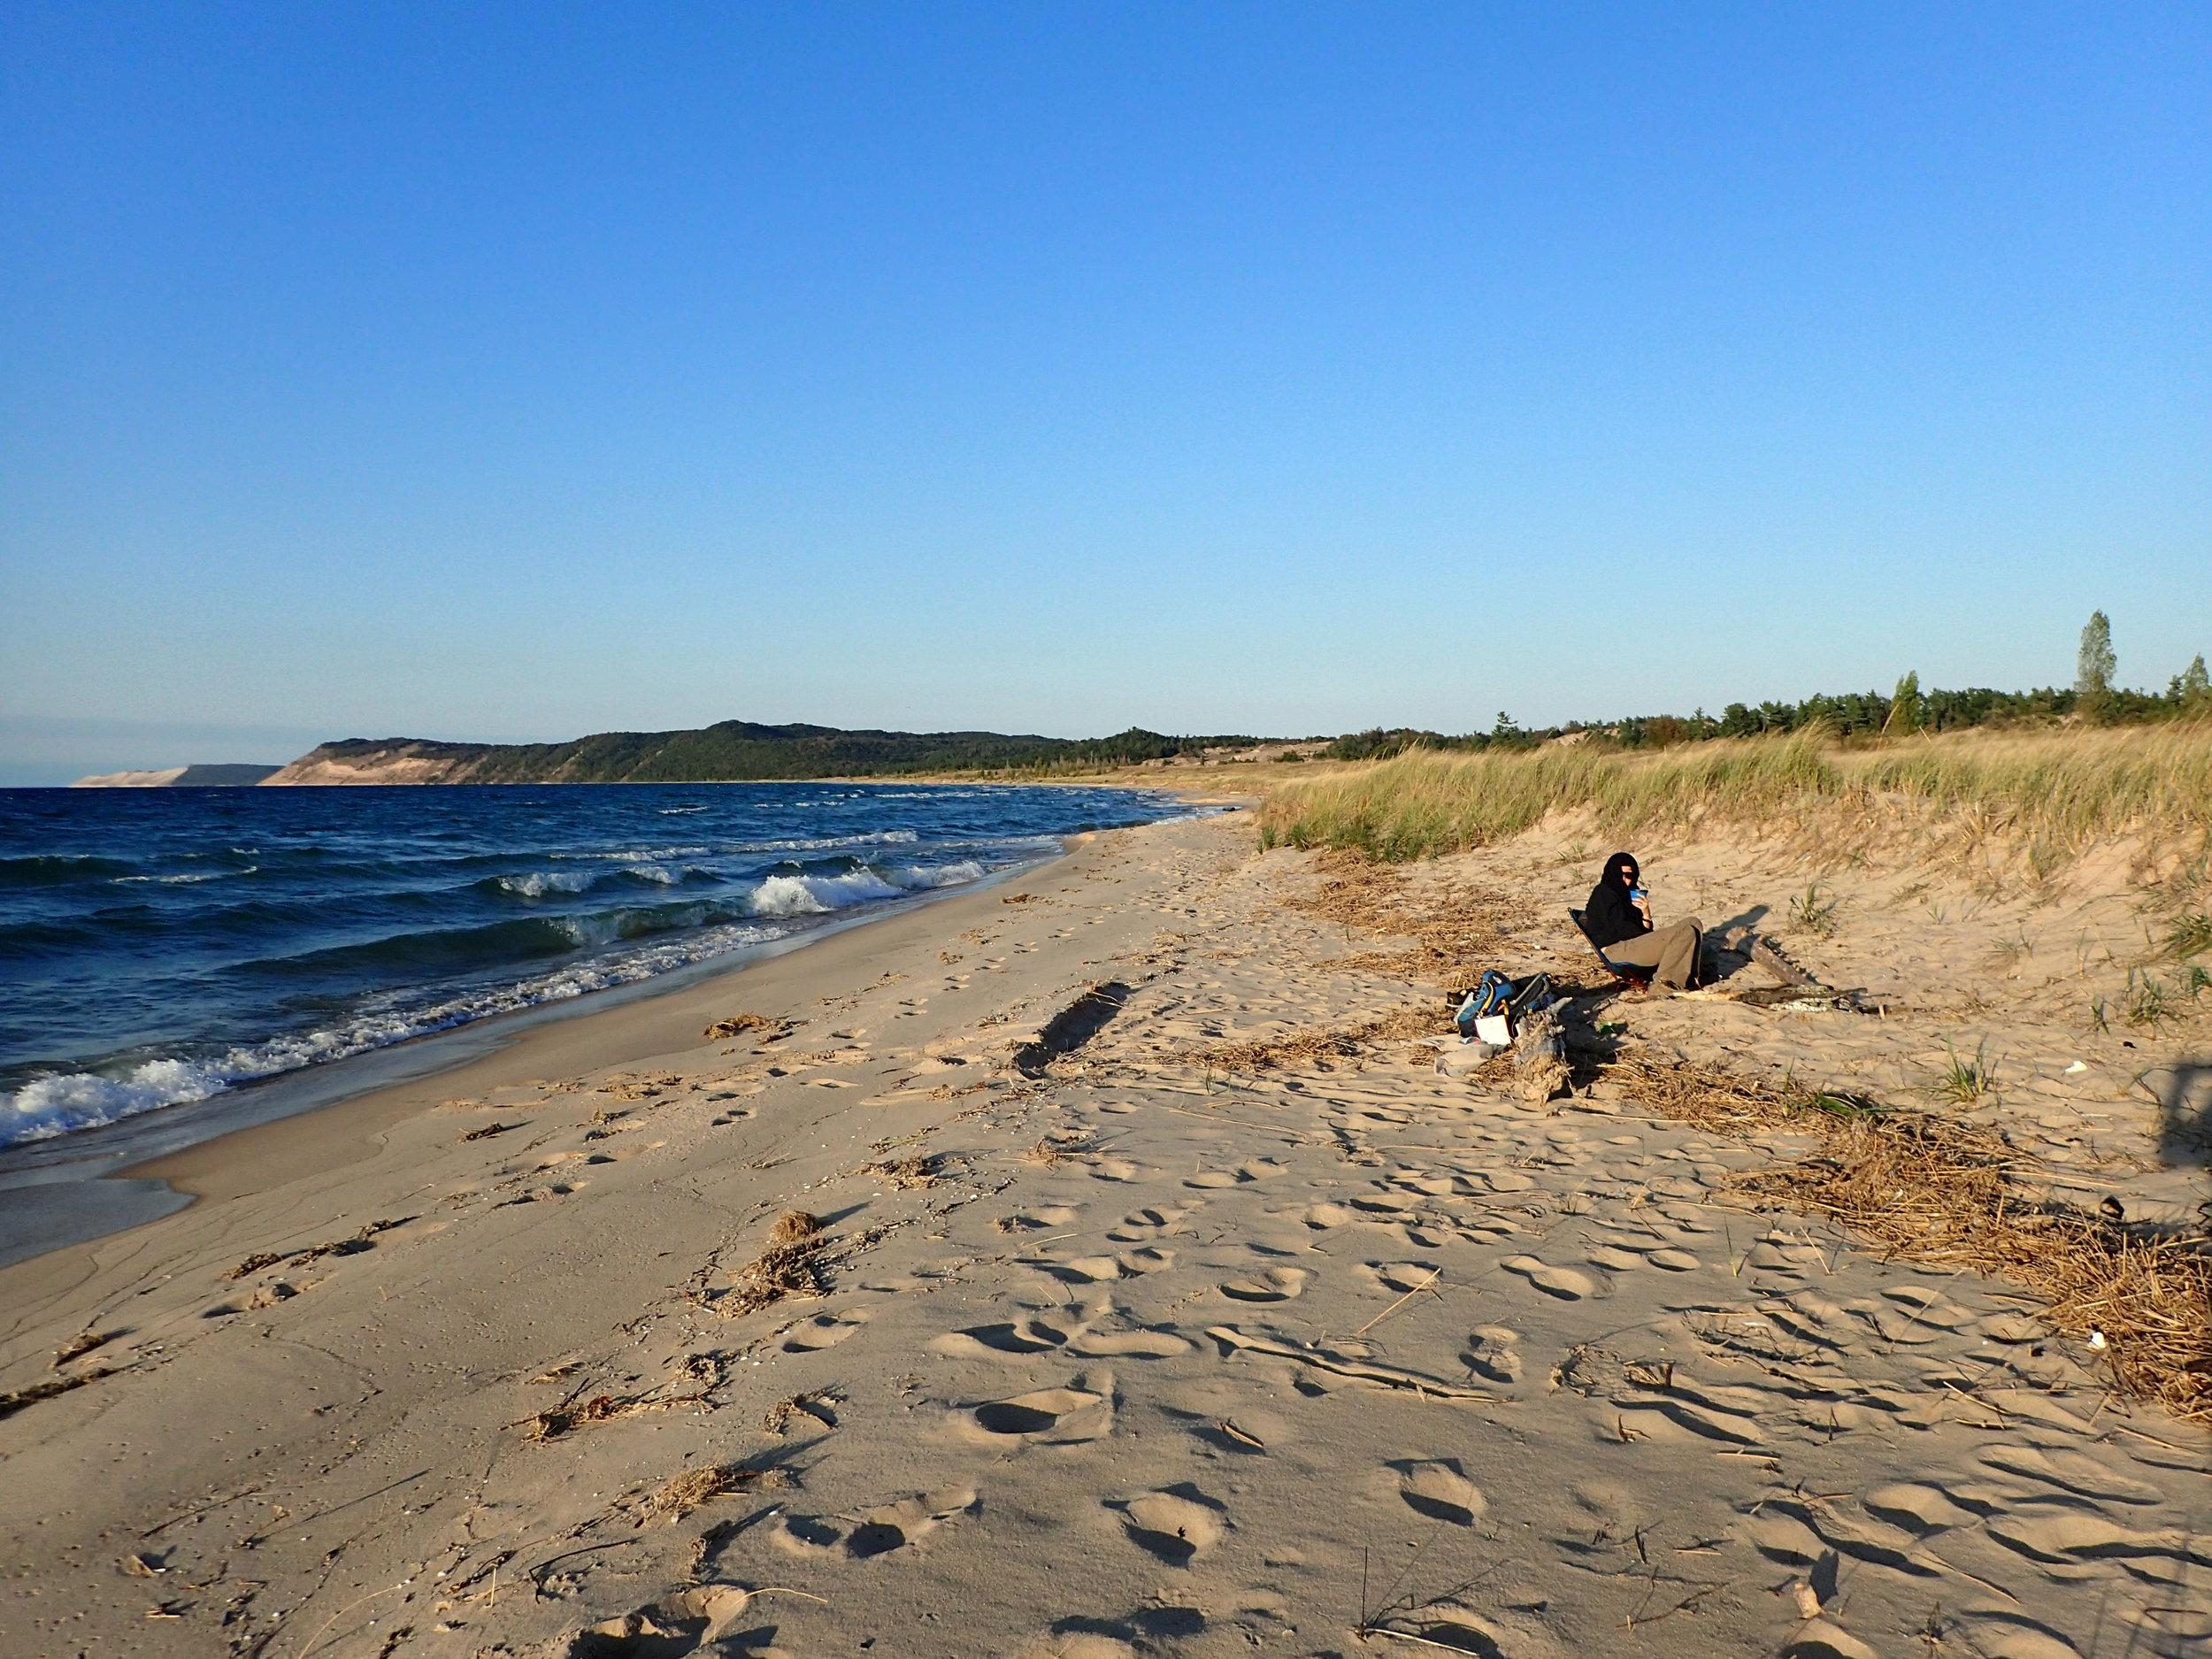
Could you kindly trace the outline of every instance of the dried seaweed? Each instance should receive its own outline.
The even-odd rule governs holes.
[[[1904,1259],[1958,1267],[2013,1282],[2049,1301],[2042,1316],[2055,1329],[2101,1344],[2116,1386],[2127,1396],[2156,1400],[2178,1418],[2212,1422],[2212,1240],[2201,1234],[2160,1234],[2060,1206],[2029,1192],[2020,1158],[1994,1132],[1921,1111],[1886,1111],[1861,1097],[1769,1087],[1716,1069],[1627,1060],[1604,1068],[1603,1076],[1624,1084],[1630,1098],[1670,1118],[1737,1135],[1779,1129],[1814,1137],[1817,1150],[1784,1167],[1735,1175],[1732,1184],[1763,1207],[1825,1215]]]
[[[761,1033],[758,1040],[764,1042],[778,1041],[791,1034],[800,1022],[787,1018],[765,1016],[747,1012],[741,1013],[715,1022],[705,1028],[703,1034],[709,1040],[726,1040],[751,1033]]]
[[[24,1389],[0,1394],[0,1417],[5,1417],[37,1402],[61,1394],[116,1373],[115,1369],[105,1367],[42,1382]]]

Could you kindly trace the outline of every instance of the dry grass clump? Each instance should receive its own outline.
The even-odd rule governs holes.
[[[741,1013],[714,1022],[705,1028],[703,1034],[708,1040],[719,1041],[739,1037],[749,1033],[760,1033],[758,1040],[764,1042],[779,1041],[791,1034],[800,1023],[782,1017],[770,1017],[749,1012]]]
[[[375,1235],[404,1225],[417,1217],[411,1216],[387,1219],[366,1225],[352,1236],[287,1252],[259,1252],[244,1258],[224,1276],[234,1282],[285,1261],[306,1262],[334,1256],[345,1256],[373,1249]]]
[[[1324,879],[1317,893],[1290,901],[1291,906],[1352,929],[1415,941],[1411,949],[1391,951],[1367,950],[1335,959],[1333,965],[1347,971],[1379,972],[1440,981],[1448,991],[1471,988],[1484,964],[1517,947],[1511,930],[1525,930],[1539,919],[1524,897],[1463,885],[1423,895],[1410,892],[1403,871],[1356,850],[1338,849],[1324,853],[1317,865]]]
[[[35,1402],[66,1393],[118,1373],[114,1368],[100,1367],[74,1374],[40,1382],[24,1389],[0,1394],[0,1417],[5,1417]]]
[[[924,1189],[936,1186],[943,1160],[938,1155],[920,1155],[864,1164],[857,1172],[877,1176],[897,1191]]]
[[[841,1397],[831,1390],[815,1390],[790,1396],[772,1405],[763,1417],[763,1431],[782,1436],[787,1433],[795,1417],[806,1417],[821,1427],[835,1427],[835,1418],[831,1408]]]
[[[1816,1136],[1819,1149],[1796,1164],[1735,1177],[1736,1187],[1771,1207],[1825,1215],[1911,1261],[1948,1264],[2012,1281],[2050,1302],[2043,1317],[2056,1329],[2084,1340],[2099,1337],[2122,1393],[2157,1401],[2178,1418],[2212,1421],[2212,1239],[2158,1235],[2029,1198],[2017,1183],[2018,1158],[1997,1134],[1924,1113],[1882,1111],[1859,1097],[1815,1093],[1780,1093],[1718,1071],[1628,1061],[1604,1069],[1636,1101],[1671,1118],[1731,1133],[1780,1129]]]
[[[1025,1160],[1041,1164],[1048,1168],[1056,1166],[1064,1159],[1087,1154],[1094,1149],[1094,1144],[1091,1131],[1078,1128],[1053,1131],[1036,1143],[1023,1155]]]
[[[767,1307],[788,1296],[818,1296],[826,1290],[826,1271],[818,1255],[827,1241],[820,1218],[805,1211],[786,1211],[771,1228],[769,1246],[737,1272],[735,1285],[709,1303],[718,1314],[737,1318]]]
[[[635,1509],[636,1525],[642,1528],[649,1520],[663,1519],[673,1525],[694,1511],[723,1496],[764,1479],[767,1472],[740,1463],[703,1466],[676,1476],[648,1495]]]
[[[1782,1171],[1745,1179],[1745,1186],[1801,1209],[1830,1215],[1915,1261],[1950,1263],[2010,1279],[2050,1301],[2044,1317],[2055,1328],[2080,1338],[2099,1338],[2123,1392],[2157,1400],[2177,1417],[2212,1420],[2212,1256],[2205,1238],[2150,1236],[2106,1220],[2022,1201],[2008,1181],[2010,1154],[1994,1136],[1939,1119],[1901,1117],[1854,1119],[1832,1129],[1824,1155]]]
[[[58,1369],[105,1344],[120,1333],[102,1331],[89,1325],[60,1348],[54,1355],[52,1363]]]
[[[1182,1064],[1194,1063],[1225,1071],[1255,1071],[1289,1066],[1310,1065],[1325,1069],[1331,1061],[1359,1057],[1369,1047],[1386,1042],[1434,1036],[1449,1022],[1432,1006],[1408,1006],[1379,1018],[1340,1030],[1300,1031],[1276,1039],[1260,1039],[1212,1048],[1182,1057]]]
[[[2092,838],[2135,829],[2201,838],[2212,832],[2212,722],[2023,734],[1972,732],[1843,747],[1818,729],[1780,737],[1702,741],[1653,751],[1620,751],[1583,744],[1464,754],[1419,750],[1334,777],[1287,785],[1271,793],[1258,813],[1262,844],[1355,849],[1387,862],[1430,856],[1494,842],[1534,826],[1553,812],[1588,812],[1607,835],[1717,823],[1802,830],[1818,821],[1864,835],[1879,828],[1909,836],[2016,841],[2047,874],[2070,860]]]
[[[781,1214],[771,1228],[769,1236],[772,1244],[786,1244],[818,1234],[825,1225],[819,1217],[809,1212],[791,1210]]]

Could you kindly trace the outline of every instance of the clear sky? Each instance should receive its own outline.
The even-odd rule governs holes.
[[[2160,685],[2212,642],[2212,14],[2204,5],[710,5],[12,4],[0,11],[0,781],[99,765],[285,758],[320,734],[552,737],[739,718],[932,729],[1330,732],[1404,722],[1454,731],[1888,686],[2065,683],[2090,609],[2110,612],[2124,683]]]

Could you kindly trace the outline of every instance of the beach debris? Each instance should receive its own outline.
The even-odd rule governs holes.
[[[1281,1341],[1248,1335],[1231,1325],[1208,1327],[1206,1334],[1227,1348],[1288,1359],[1321,1371],[1379,1385],[1426,1398],[1495,1402],[1502,1398],[1494,1393],[1473,1389],[1320,1348],[1305,1348]]]
[[[710,1364],[705,1376],[689,1363],[671,1383],[639,1394],[626,1396],[602,1394],[579,1402],[584,1391],[581,1387],[557,1406],[534,1414],[508,1426],[523,1426],[526,1440],[538,1444],[559,1439],[582,1427],[685,1405],[709,1403],[709,1395],[720,1380],[720,1367]],[[671,1392],[684,1384],[695,1385],[689,1393]]]
[[[793,1395],[775,1403],[763,1416],[763,1427],[765,1432],[781,1436],[786,1434],[795,1416],[805,1416],[826,1429],[837,1426],[831,1408],[840,1397],[831,1390],[816,1390]]]
[[[1091,1131],[1076,1126],[1051,1131],[1024,1153],[1025,1159],[1051,1168],[1068,1158],[1087,1155],[1094,1149],[1094,1141]]]
[[[1755,936],[1749,944],[1748,954],[1754,961],[1774,975],[1785,985],[1800,987],[1816,990],[1824,988],[1814,975],[1793,961],[1774,943],[1763,936]]]
[[[1539,1102],[1552,1099],[1569,1081],[1570,1069],[1565,1059],[1563,1034],[1556,1011],[1547,1007],[1527,1017],[1519,1028],[1512,1051],[1518,1092],[1525,1100]]]
[[[122,1333],[117,1332],[103,1332],[93,1326],[88,1326],[59,1348],[53,1356],[53,1365],[58,1368],[97,1348]]]
[[[829,1241],[821,1217],[796,1210],[784,1212],[771,1227],[767,1248],[734,1274],[734,1284],[716,1294],[695,1286],[691,1300],[726,1317],[741,1317],[789,1296],[818,1297],[826,1291],[826,1265],[821,1254]],[[849,1244],[848,1249],[867,1248],[881,1233],[864,1233]]]
[[[0,1394],[0,1417],[5,1417],[35,1402],[64,1394],[117,1373],[117,1368],[103,1367],[35,1384],[27,1388]]]
[[[783,1213],[771,1229],[770,1238],[772,1244],[784,1244],[820,1233],[824,1225],[818,1217],[806,1211],[790,1210]]]
[[[286,1261],[309,1261],[332,1256],[351,1256],[374,1248],[374,1236],[417,1219],[414,1215],[386,1219],[366,1225],[352,1236],[288,1252],[259,1252],[244,1258],[224,1277],[235,1281]]]
[[[465,1133],[460,1140],[465,1142],[472,1142],[495,1137],[522,1126],[521,1123],[505,1124],[495,1121]]]
[[[694,1511],[723,1496],[764,1479],[768,1472],[741,1463],[703,1466],[685,1471],[663,1484],[640,1502],[635,1512],[635,1525],[642,1527],[650,1520],[664,1519],[672,1526]]]
[[[586,1627],[557,1649],[562,1659],[611,1659],[611,1655],[646,1652],[680,1652],[712,1648],[748,1611],[756,1596],[773,1594],[794,1594],[821,1603],[825,1598],[777,1586],[754,1590],[732,1583],[713,1583],[688,1588],[641,1609]]]
[[[878,1176],[895,1189],[902,1191],[932,1187],[937,1184],[943,1160],[939,1155],[922,1155],[868,1164],[862,1166],[856,1173]]]
[[[803,1022],[784,1018],[742,1012],[714,1022],[705,1028],[703,1034],[709,1040],[726,1040],[754,1033],[758,1033],[757,1041],[771,1042],[787,1037]]]
[[[1415,1039],[1435,1040],[1437,1020],[1430,1007],[1409,1004],[1379,1018],[1343,1029],[1294,1032],[1279,1039],[1252,1041],[1217,1047],[1179,1057],[1184,1064],[1197,1063],[1227,1071],[1256,1071],[1285,1066],[1313,1065],[1325,1070],[1332,1060],[1357,1058],[1370,1045]]]
[[[1734,1176],[1730,1183],[1763,1208],[1824,1215],[1878,1241],[1903,1260],[1945,1264],[2010,1280],[2049,1301],[2042,1317],[2101,1352],[2123,1395],[2155,1400],[2182,1420],[2212,1421],[2212,1257],[2203,1233],[2140,1237],[2106,1216],[2032,1197],[2015,1177],[2022,1158],[1996,1131],[1922,1111],[1888,1110],[1849,1094],[1775,1088],[1713,1068],[1624,1059],[1604,1069],[1632,1100],[1676,1119],[1739,1135],[1778,1128],[1819,1137],[1816,1151],[1792,1164]]]

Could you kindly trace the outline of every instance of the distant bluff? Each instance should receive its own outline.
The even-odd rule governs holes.
[[[1252,748],[1260,741],[1248,736],[1174,737],[1134,728],[1109,738],[1076,740],[979,732],[916,733],[799,725],[771,726],[733,720],[699,729],[654,733],[605,733],[560,743],[510,745],[444,742],[411,738],[354,739],[323,744],[263,780],[270,786],[767,781],[956,771],[1085,769],[1132,765],[1216,749]]]

